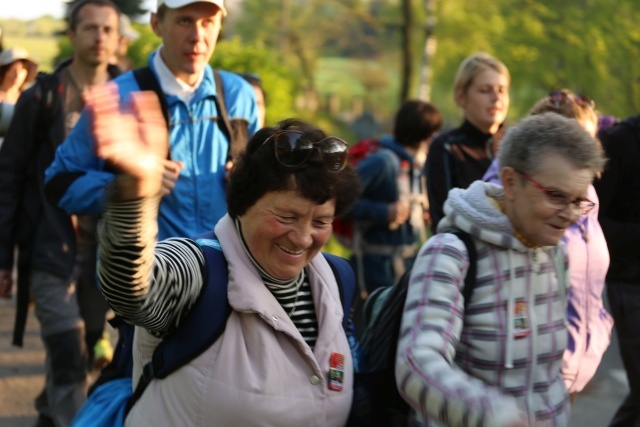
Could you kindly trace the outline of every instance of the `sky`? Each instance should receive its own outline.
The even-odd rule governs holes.
[[[48,14],[58,18],[62,18],[65,10],[65,5],[66,1],[62,0],[0,0],[2,4],[0,7],[0,15],[3,19],[10,18],[16,18],[25,20],[37,18]],[[155,10],[156,4],[156,0],[145,0],[142,6],[146,9]]]

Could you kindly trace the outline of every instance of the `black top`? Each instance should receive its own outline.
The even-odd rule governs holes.
[[[44,173],[54,158],[55,151],[65,138],[65,103],[63,97],[66,92],[61,85],[60,72],[70,65],[71,61],[64,61],[53,74],[41,73],[33,86],[21,95],[16,105],[13,118],[0,151],[0,269],[12,269],[14,245],[18,245],[22,256],[28,256],[30,269],[38,269],[63,277],[68,277],[72,273],[75,257],[75,232],[68,214],[48,201],[44,191]],[[109,67],[108,71],[112,78],[121,73],[117,67]]]
[[[603,132],[600,136],[608,161],[601,179],[596,179],[594,185],[600,201],[599,214],[599,220],[606,239],[610,254],[610,266],[607,276],[607,281],[614,281],[640,283],[640,120],[640,114],[622,122]]]
[[[444,215],[443,207],[450,189],[455,188],[466,188],[476,180],[481,180],[490,165],[493,158],[494,146],[497,139],[490,134],[484,133],[466,120],[460,127],[443,133],[433,140],[430,146],[425,167],[425,173],[429,203],[429,209],[432,222],[432,228],[435,233],[437,225]]]

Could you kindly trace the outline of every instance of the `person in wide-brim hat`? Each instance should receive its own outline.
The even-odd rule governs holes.
[[[38,64],[30,58],[27,50],[19,47],[15,47],[5,50],[0,53],[0,100],[9,99],[12,92],[20,93],[25,87],[35,79],[37,72]],[[21,65],[14,65],[20,61]]]
[[[37,63],[30,59],[28,52],[24,49],[17,47],[5,50],[0,53],[0,135],[4,135],[12,119],[14,106],[23,90],[34,80],[37,72]]]

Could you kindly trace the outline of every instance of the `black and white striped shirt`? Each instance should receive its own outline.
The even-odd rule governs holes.
[[[145,328],[154,335],[162,336],[176,329],[197,298],[202,288],[206,270],[203,252],[195,241],[185,238],[172,238],[161,241],[154,245],[157,228],[147,226],[156,222],[159,199],[145,199],[109,204],[99,234],[101,255],[99,259],[98,274],[103,292],[116,312],[127,321]],[[265,284],[287,313],[309,346],[313,348],[317,338],[318,323],[308,278],[304,270],[294,280],[280,281],[269,276],[255,261],[245,245],[245,249],[257,268]],[[161,286],[170,281],[173,286]]]
[[[235,220],[236,227],[246,253],[258,271],[264,283],[289,316],[307,344],[313,349],[317,340],[318,328],[318,323],[310,286],[305,269],[303,269],[295,278],[288,280],[281,280],[274,278],[265,271],[256,261],[247,245],[243,235],[240,221]]]

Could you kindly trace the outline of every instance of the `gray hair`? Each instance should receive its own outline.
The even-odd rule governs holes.
[[[509,166],[518,171],[533,175],[537,173],[542,167],[543,158],[549,154],[557,154],[568,160],[579,169],[590,169],[595,175],[601,173],[606,162],[602,148],[598,141],[590,136],[588,132],[574,119],[566,118],[556,113],[549,112],[541,114],[529,116],[507,131],[500,144],[498,155],[498,161],[500,169]]]

